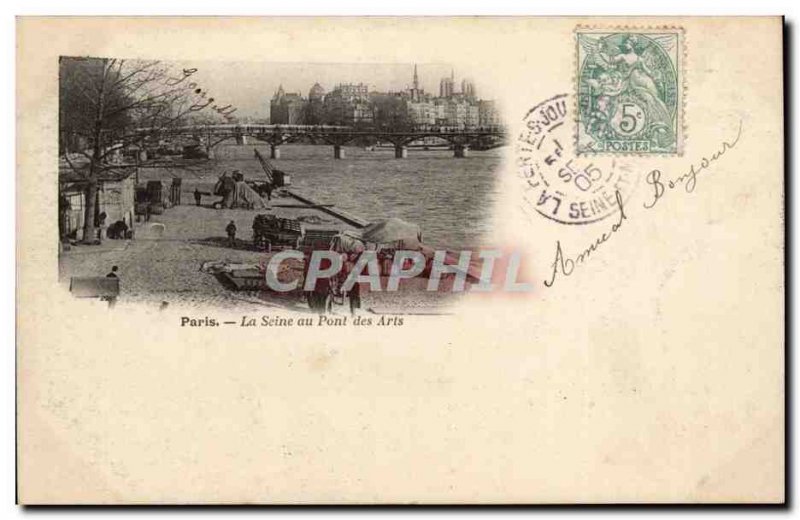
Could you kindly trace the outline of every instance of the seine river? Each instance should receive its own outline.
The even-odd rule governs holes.
[[[345,159],[333,160],[333,146],[313,145],[281,145],[281,158],[271,162],[275,167],[290,174],[293,187],[321,203],[329,203],[368,220],[397,217],[421,226],[425,242],[432,246],[454,249],[477,246],[485,241],[497,189],[496,177],[502,158],[503,148],[484,151],[470,151],[469,158],[455,159],[451,150],[425,150],[410,148],[406,159],[395,159],[393,148],[377,148],[371,152],[361,147],[345,147]],[[214,150],[216,159],[210,172],[192,182],[193,175],[182,175],[193,184],[198,181],[205,185],[223,172],[238,169],[249,179],[263,178],[263,172],[252,151],[256,146],[265,157],[269,157],[269,145],[219,145]]]

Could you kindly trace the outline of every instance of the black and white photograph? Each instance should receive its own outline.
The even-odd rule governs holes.
[[[59,60],[59,274],[75,297],[97,298],[121,305],[132,302],[161,306],[173,303],[331,311],[335,305],[381,312],[390,309],[433,311],[449,300],[446,291],[409,290],[390,295],[371,294],[365,289],[342,291],[335,279],[313,290],[276,293],[265,286],[264,266],[275,253],[288,249],[303,251],[306,261],[313,250],[335,250],[356,260],[361,250],[375,250],[386,277],[396,249],[423,251],[430,269],[435,249],[456,253],[491,243],[489,222],[497,191],[496,175],[507,139],[499,103],[481,95],[481,82],[463,75],[449,64],[356,64],[189,62],[63,56]],[[305,278],[309,262],[295,259],[280,265],[283,279]],[[477,281],[479,273],[469,272],[468,281]],[[426,284],[424,275],[413,282]]]

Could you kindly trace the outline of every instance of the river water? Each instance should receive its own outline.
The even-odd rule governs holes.
[[[421,226],[425,243],[435,247],[454,249],[476,247],[486,240],[491,212],[496,198],[496,177],[502,158],[503,148],[484,151],[470,151],[468,158],[455,159],[451,150],[425,150],[410,148],[406,159],[394,159],[394,148],[377,148],[371,152],[361,147],[345,147],[345,159],[334,160],[332,146],[291,144],[280,146],[281,158],[270,163],[291,175],[292,187],[320,203],[329,203],[371,221],[392,217],[397,217]],[[243,145],[221,144],[214,149],[215,160],[200,174],[184,174],[184,191],[195,183],[210,186],[223,171],[240,170],[247,179],[263,179],[264,173],[252,150],[257,147],[264,157],[269,157],[269,145]]]

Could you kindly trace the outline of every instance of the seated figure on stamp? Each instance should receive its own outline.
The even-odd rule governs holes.
[[[675,138],[671,129],[672,114],[663,99],[664,94],[659,91],[658,83],[661,79],[661,70],[650,65],[644,55],[648,45],[661,45],[649,39],[644,43],[635,35],[626,35],[618,45],[612,44],[609,39],[589,40],[581,40],[588,52],[593,66],[599,70],[595,77],[586,81],[597,94],[597,103],[596,110],[608,117],[608,111],[618,96],[625,96],[639,104],[647,119],[647,125],[661,133],[660,139],[667,142]],[[650,60],[656,59],[651,55]]]

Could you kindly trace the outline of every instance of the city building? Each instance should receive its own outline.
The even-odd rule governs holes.
[[[412,102],[420,102],[425,96],[424,90],[421,89],[419,85],[419,79],[417,70],[417,66],[415,63],[414,67],[414,71],[412,87],[407,90],[407,94]]]
[[[462,129],[483,126],[497,126],[501,124],[498,112],[493,101],[478,99],[474,83],[466,78],[460,81],[461,92],[455,92],[456,81],[453,69],[450,76],[441,79],[439,97],[426,93],[422,87],[417,65],[415,63],[411,84],[399,92],[371,92],[365,83],[345,83],[335,86],[329,93],[317,82],[309,89],[307,98],[303,98],[300,94],[286,93],[281,85],[271,100],[271,123],[276,124],[323,124],[346,125],[374,125],[384,128],[400,128],[412,126],[420,128],[449,127]]]
[[[479,114],[479,126],[484,127],[489,127],[500,126],[502,123],[496,102],[493,100],[481,100],[478,102]]]
[[[410,123],[418,127],[425,127],[444,126],[458,128],[472,128],[480,126],[481,115],[479,102],[476,97],[475,87],[472,81],[465,79],[461,81],[462,92],[455,92],[455,74],[451,70],[451,76],[443,78],[440,83],[440,94],[438,98],[426,94],[419,86],[419,78],[416,65],[414,69],[413,86],[406,90],[403,94]]]
[[[437,98],[434,102],[435,113],[436,123],[437,126],[446,126],[447,122],[446,115],[446,100],[442,98]]]
[[[467,126],[468,108],[469,104],[460,99],[452,98],[447,101],[445,108],[445,125],[449,127],[460,128],[464,128]]]
[[[315,83],[313,87],[309,90],[308,101],[305,107],[304,122],[306,124],[313,125],[325,123],[325,113],[324,100],[326,93],[325,89],[318,83]]]
[[[455,88],[454,71],[451,70],[451,75],[449,78],[445,77],[440,80],[440,92],[439,96],[443,98],[447,98],[452,96],[455,92]]]
[[[479,126],[479,106],[473,102],[466,102],[465,125],[466,128],[475,128]]]
[[[406,106],[411,123],[416,126],[437,126],[437,115],[438,113],[437,106],[433,100],[429,99],[424,99],[417,101],[408,101]]]
[[[373,113],[367,84],[360,83],[358,84],[339,84],[329,93],[324,97],[324,105],[326,123],[348,125],[373,123]]]
[[[471,80],[463,79],[461,83],[461,94],[465,97],[474,99],[476,97],[476,93],[474,84]]]
[[[308,102],[322,102],[326,93],[325,90],[319,83],[315,83],[309,91],[308,98]]]
[[[273,124],[285,124],[289,125],[304,124],[304,111],[306,102],[299,93],[285,93],[281,84],[270,102],[270,122]]]

